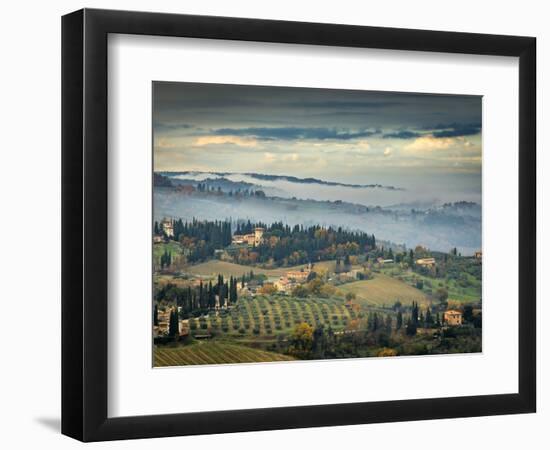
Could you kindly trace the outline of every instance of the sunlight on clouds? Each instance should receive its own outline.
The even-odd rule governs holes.
[[[154,141],[154,147],[155,151],[160,151],[164,153],[169,153],[174,155],[183,149],[191,149],[191,141],[189,137],[155,136]]]
[[[299,157],[300,156],[296,153],[291,153],[293,154],[288,154],[283,156],[283,161],[297,161]]]
[[[453,145],[457,141],[452,138],[436,138],[430,135],[417,138],[412,143],[405,146],[405,150],[416,152],[417,151],[424,151],[443,150],[447,149]]]
[[[357,147],[361,149],[366,151],[370,149],[370,145],[368,141],[364,140],[363,141],[359,141],[357,144]]]
[[[272,162],[276,160],[276,156],[272,153],[267,152],[265,153],[264,154],[264,160],[267,162]]]
[[[174,142],[169,139],[165,138],[159,138],[155,143],[155,147],[161,149],[167,149],[174,148],[177,146]]]
[[[459,141],[462,142],[462,143],[465,148],[473,147],[474,145],[471,141],[467,140],[464,136],[462,136],[455,138]]]
[[[243,147],[254,147],[258,145],[257,139],[251,138],[246,138],[235,136],[228,135],[226,136],[202,136],[197,138],[193,144],[195,146],[217,145],[224,144],[232,144]]]
[[[378,182],[395,186],[416,177],[424,184],[427,178],[450,173],[465,174],[463,185],[469,190],[471,174],[481,177],[481,99],[468,96],[439,96],[372,92],[210,85],[169,83],[160,85],[154,104],[153,150],[155,170],[240,172],[253,172],[346,181],[352,179],[358,182]]]

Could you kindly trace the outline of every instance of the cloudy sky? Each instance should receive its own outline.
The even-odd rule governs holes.
[[[434,188],[445,182],[448,188],[481,188],[481,97],[295,88],[156,82],[153,86],[153,138],[155,171],[203,171],[248,172],[318,178],[326,180],[367,184],[372,183],[409,187],[424,183]]]

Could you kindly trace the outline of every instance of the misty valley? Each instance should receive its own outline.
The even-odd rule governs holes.
[[[160,220],[164,217],[183,217],[213,220],[218,219],[259,221],[269,223],[281,220],[288,224],[334,226],[374,233],[379,239],[411,247],[422,245],[434,250],[445,251],[456,247],[462,254],[472,254],[481,247],[481,207],[478,203],[467,201],[448,203],[421,202],[397,203],[382,207],[375,201],[382,197],[387,201],[400,201],[408,195],[402,189],[377,185],[365,186],[324,185],[322,180],[305,181],[280,177],[274,181],[265,181],[257,176],[201,173],[186,174],[176,173],[156,174],[156,183],[154,191],[155,220]],[[208,188],[199,190],[199,185]],[[373,198],[373,203],[366,202]]]
[[[155,366],[237,363],[361,357],[476,352],[481,351],[481,210],[479,203],[465,201],[439,204],[401,203],[382,207],[347,201],[342,191],[352,190],[397,193],[403,190],[392,186],[331,184],[322,180],[253,174],[173,173],[154,173],[154,224],[153,249],[154,283],[153,321]],[[307,198],[300,198],[303,185],[307,185]]]

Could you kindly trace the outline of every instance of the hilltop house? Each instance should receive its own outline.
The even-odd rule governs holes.
[[[274,285],[279,292],[290,293],[298,284],[302,284],[307,282],[308,277],[311,272],[311,263],[307,269],[301,270],[294,270],[286,272],[286,274],[280,277],[279,280],[275,281]]]
[[[166,236],[170,238],[174,237],[174,233],[173,220],[168,218],[164,218],[160,223],[162,231],[163,231]]]
[[[289,271],[286,273],[286,277],[291,280],[293,280],[296,282],[301,283],[306,282],[308,277],[310,273],[310,270],[302,270],[304,271],[296,270],[292,270],[294,271]]]
[[[156,336],[161,335],[168,333],[170,312],[169,311],[165,311],[159,310],[158,313],[158,326],[154,326],[154,330]]]
[[[380,257],[375,260],[379,263],[378,264],[382,265],[386,264],[390,264],[394,262],[394,260],[392,259],[385,259],[381,257]]]
[[[294,287],[298,284],[292,280],[291,280],[285,276],[281,276],[278,280],[274,282],[274,286],[276,287],[279,292],[286,293],[290,293]]]
[[[233,235],[232,240],[232,244],[237,245],[242,245],[244,244],[252,246],[256,246],[260,245],[263,241],[264,228],[258,227],[254,229],[254,233],[247,234],[243,235]]]
[[[341,277],[345,277],[355,279],[358,277],[359,270],[355,269],[353,269],[351,270],[346,272],[342,272],[338,275]]]
[[[425,258],[417,259],[415,263],[417,263],[415,264],[422,267],[426,267],[430,268],[436,265],[436,263],[435,258],[431,257],[432,258]]]
[[[461,312],[457,310],[448,310],[444,312],[444,323],[450,326],[458,326],[462,325],[462,312]]]
[[[482,251],[477,251],[475,252],[474,253],[474,257],[477,261],[481,263],[482,261]]]

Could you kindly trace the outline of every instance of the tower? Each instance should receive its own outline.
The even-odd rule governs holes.
[[[254,244],[257,246],[261,244],[263,239],[264,228],[258,227],[256,227],[254,231]]]
[[[171,238],[174,237],[173,221],[170,219],[164,218],[162,222],[161,223],[162,228],[167,237]]]

